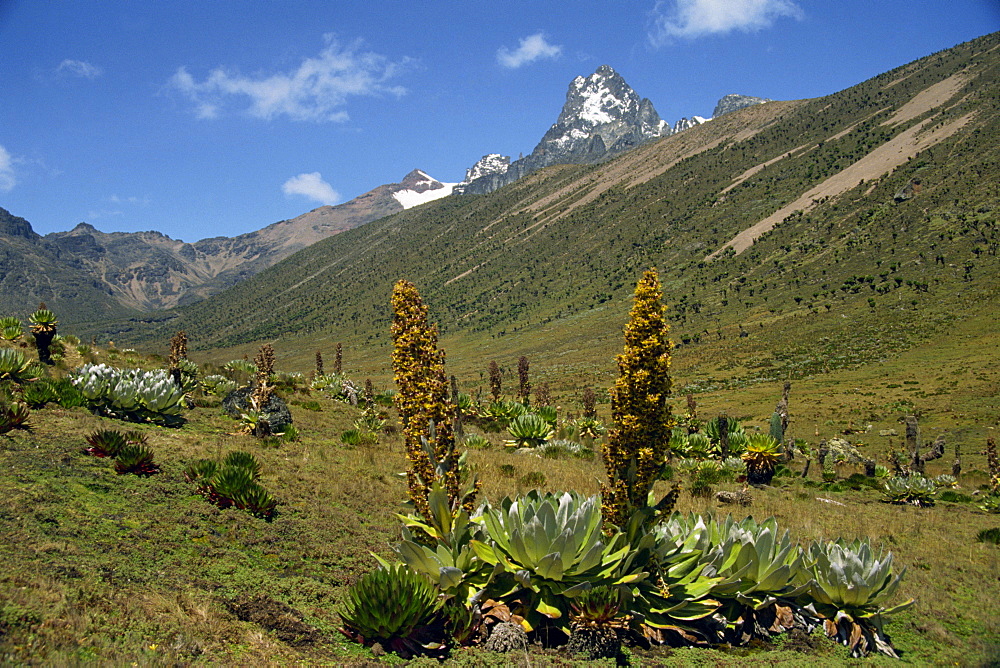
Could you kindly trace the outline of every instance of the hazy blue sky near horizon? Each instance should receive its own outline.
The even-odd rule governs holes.
[[[570,81],[608,63],[672,125],[681,117],[710,116],[717,100],[730,92],[787,100],[830,94],[929,54],[1000,29],[999,0],[882,0],[685,0],[482,2],[346,2],[325,0],[247,1],[0,0],[0,206],[28,220],[39,233],[67,230],[84,221],[105,232],[155,230],[186,241],[248,232],[321,206],[344,202],[418,168],[445,182],[461,181],[466,169],[487,153],[528,154],[559,114]]]

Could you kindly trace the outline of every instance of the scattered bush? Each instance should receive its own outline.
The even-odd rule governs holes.
[[[522,476],[517,483],[523,487],[532,488],[539,488],[545,485],[547,479],[544,473],[537,471],[531,471]]]

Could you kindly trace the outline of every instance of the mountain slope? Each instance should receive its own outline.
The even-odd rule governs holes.
[[[649,265],[660,267],[678,342],[694,351],[744,338],[745,357],[717,347],[729,369],[745,375],[800,374],[819,367],[861,363],[903,350],[973,308],[996,303],[998,284],[1000,126],[994,100],[1000,99],[1000,38],[991,35],[929,57],[821,99],[758,104],[641,147],[605,164],[551,166],[488,195],[451,197],[376,221],[323,241],[221,295],[149,322],[133,321],[107,330],[117,339],[166,340],[175,329],[186,329],[197,347],[233,346],[284,337],[284,346],[306,351],[323,339],[349,341],[358,346],[384,346],[388,336],[388,294],[398,277],[416,282],[445,334],[473,358],[488,350],[564,350],[565,369],[586,369],[609,356],[604,341],[616,341],[637,275]],[[740,253],[730,249],[708,259],[744,231],[780,212],[781,220]],[[801,198],[842,174],[846,184],[803,204]],[[893,160],[877,160],[885,146],[895,151]]]
[[[188,244],[156,232],[105,233],[83,222],[72,230],[40,236],[34,233],[29,223],[0,209],[0,252],[4,259],[4,279],[11,288],[0,295],[0,309],[8,313],[25,313],[43,300],[70,322],[94,316],[154,310],[196,302],[253,275],[313,243],[387,215],[452,193],[452,184],[441,183],[419,170],[413,170],[399,183],[382,185],[344,204],[320,207],[293,219],[276,222],[260,230],[233,237],[213,237]]]

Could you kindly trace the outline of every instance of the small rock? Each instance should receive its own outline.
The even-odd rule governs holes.
[[[737,491],[720,491],[716,493],[716,497],[719,502],[727,504],[735,504],[743,506],[748,506],[752,504],[752,497],[748,490],[739,490]]]
[[[483,646],[485,650],[502,653],[519,650],[526,650],[528,641],[527,635],[523,628],[518,624],[511,622],[500,622],[494,626],[489,637]]]

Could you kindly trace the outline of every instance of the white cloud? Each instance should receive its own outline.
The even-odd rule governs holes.
[[[103,69],[88,62],[69,59],[65,59],[60,63],[56,69],[56,73],[68,73],[77,76],[89,79],[93,79],[103,74]]]
[[[497,52],[497,61],[503,66],[511,69],[520,67],[542,58],[557,58],[561,53],[563,47],[549,44],[541,31],[520,40],[517,49],[511,50],[503,45]]]
[[[3,146],[0,146],[0,192],[8,192],[13,189],[16,184],[16,180],[13,168],[13,158]]]
[[[300,174],[287,180],[281,188],[286,195],[301,195],[326,205],[333,205],[340,199],[340,195],[324,180],[319,172]]]
[[[790,0],[660,0],[652,11],[652,26],[648,37],[655,46],[661,46],[674,37],[691,38],[737,30],[748,32],[768,27],[778,18],[787,17],[800,19],[803,15],[802,10]]]
[[[146,207],[150,204],[150,199],[147,197],[140,198],[135,196],[121,197],[116,194],[113,194],[106,200],[115,204],[127,204]]]
[[[219,68],[212,70],[204,80],[199,82],[184,67],[180,67],[170,79],[168,85],[188,97],[194,104],[199,118],[218,118],[227,105],[243,106],[250,115],[269,120],[282,115],[297,120],[343,122],[349,117],[342,108],[351,96],[404,95],[407,89],[387,83],[402,72],[412,62],[407,57],[396,63],[379,54],[362,50],[362,42],[358,40],[343,46],[331,35],[324,35],[327,45],[316,57],[305,59],[295,70],[265,75],[246,76]]]
[[[124,212],[120,210],[106,209],[90,209],[86,215],[86,219],[90,221],[111,217],[123,215]]]

